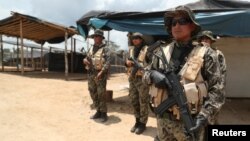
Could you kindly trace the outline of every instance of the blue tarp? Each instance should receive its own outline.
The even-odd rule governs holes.
[[[198,22],[202,27],[202,29],[209,30],[213,31],[215,34],[223,36],[250,37],[250,30],[249,26],[250,20],[250,11],[246,10],[239,10],[235,11],[203,12],[199,12],[195,14],[195,16]],[[112,29],[120,31],[135,32],[140,32],[147,35],[168,35],[164,28],[163,16],[160,17],[148,17],[135,19],[133,18],[116,19],[108,18],[90,18],[88,25],[89,26],[99,29]],[[82,25],[78,25],[78,30],[85,38],[86,30]]]

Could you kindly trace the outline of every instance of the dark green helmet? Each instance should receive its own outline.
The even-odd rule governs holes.
[[[170,35],[172,35],[171,31],[172,25],[171,26],[173,18],[179,16],[185,17],[190,19],[190,21],[194,23],[196,26],[196,28],[194,32],[193,30],[192,36],[196,35],[200,32],[201,28],[201,26],[195,21],[195,17],[194,14],[190,8],[186,6],[179,6],[170,11],[167,11],[164,15],[164,21],[165,27],[167,31]]]

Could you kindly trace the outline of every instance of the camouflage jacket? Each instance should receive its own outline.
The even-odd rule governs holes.
[[[208,93],[207,97],[203,104],[199,113],[203,115],[208,118],[212,116],[218,112],[221,108],[222,105],[224,104],[225,96],[222,91],[223,85],[221,82],[221,76],[220,78],[221,73],[220,73],[218,60],[216,52],[212,49],[208,47],[206,47],[207,49],[204,55],[203,60],[204,58],[203,64],[201,70],[201,74],[203,78],[207,83],[207,87]],[[159,60],[158,58],[153,56],[153,57],[151,65],[149,65],[147,69],[150,71],[151,70],[157,70],[161,71],[161,69],[158,64]],[[201,44],[196,44],[192,43],[188,45],[194,48],[198,46],[201,46]],[[177,43],[174,40],[173,42],[169,44],[175,46],[172,48],[175,48]],[[157,50],[155,53],[160,56],[162,55],[161,51]],[[183,58],[188,57],[189,54],[185,54],[187,55]],[[146,78],[143,80],[148,80],[151,78]],[[165,45],[164,44],[163,48],[167,46]],[[170,57],[172,58],[173,53]],[[179,66],[182,67],[182,65]]]

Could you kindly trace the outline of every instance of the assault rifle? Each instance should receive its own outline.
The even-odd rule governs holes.
[[[169,97],[164,101],[157,107],[156,106],[155,112],[161,116],[162,116],[164,112],[165,112],[174,105],[177,104],[178,108],[179,107],[181,118],[183,121],[186,129],[188,133],[192,136],[193,140],[196,140],[196,133],[190,131],[190,128],[194,127],[195,123],[190,113],[187,102],[187,99],[184,92],[184,89],[178,78],[178,77],[175,73],[171,68],[169,63],[168,63],[165,55],[162,48],[160,48],[160,49],[162,53],[162,57],[156,54],[153,54],[157,57],[163,62],[165,73],[164,71],[165,78],[166,80],[164,81],[169,83],[165,83],[165,85],[168,89],[169,95]]]
[[[88,70],[92,68],[93,66],[92,61],[90,57],[88,55],[89,49],[87,52],[84,47],[82,47],[81,52],[85,51],[83,52],[85,52],[87,61],[91,64],[87,65],[83,64],[85,65],[85,69]]]

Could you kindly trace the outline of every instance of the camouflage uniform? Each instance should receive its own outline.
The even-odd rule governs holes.
[[[94,107],[99,111],[107,113],[105,112],[107,112],[106,97],[105,98],[107,80],[109,65],[110,67],[110,50],[103,44],[99,46],[94,46],[90,49],[96,50],[96,53],[97,51],[103,48],[103,59],[104,61],[101,69],[99,70],[97,70],[93,65],[88,71],[88,89],[90,93],[91,98],[93,101]],[[97,74],[101,71],[103,71],[102,77],[100,80],[96,80],[96,78]],[[92,58],[90,57],[94,54],[88,54],[88,57]]]
[[[147,121],[148,121],[148,105],[149,99],[148,90],[149,92],[148,86],[144,83],[142,81],[142,76],[143,72],[139,69],[135,74],[131,74],[131,70],[135,68],[131,67],[126,66],[128,67],[129,81],[129,95],[134,111],[134,115],[136,119],[136,122],[134,126],[131,130],[131,132],[135,132],[136,134],[140,134],[145,130]],[[132,36],[133,39],[136,35],[139,38],[141,38],[141,44],[135,47],[136,46],[130,46],[129,51],[129,58],[134,58],[141,66],[145,66],[147,64],[146,61],[146,54],[148,47],[143,43],[142,34],[138,33],[134,33]]]
[[[192,39],[196,36],[200,29],[199,25],[194,21],[194,17],[188,8],[181,6],[178,10],[174,11],[189,17],[191,22],[197,25],[196,29],[192,32],[192,36],[189,42],[184,43],[173,40],[173,42],[167,45],[162,45],[161,47],[163,50],[169,64],[171,68],[180,78],[181,83],[185,92],[190,112],[190,113],[194,119],[195,123],[194,127],[198,134],[196,140],[203,141],[204,137],[206,122],[208,118],[218,112],[224,103],[224,96],[222,92],[222,85],[220,82],[220,74],[218,60],[217,56],[214,50],[206,46],[202,48],[202,44],[195,43]],[[170,108],[161,116],[157,115],[157,132],[158,134],[155,140],[166,141],[190,141],[194,139],[185,131],[190,129],[185,129],[184,124],[181,118],[179,107],[175,105]],[[156,88],[156,84],[152,82],[153,80],[150,73],[155,70],[161,73],[164,71],[163,62],[157,57],[153,55],[152,63],[148,67],[143,78],[146,83],[151,84],[149,93],[153,98],[153,102],[156,108],[163,101],[168,98],[168,88]],[[188,95],[190,93],[186,87],[190,84],[194,84],[194,87],[191,87],[196,90],[191,92],[192,95],[194,93],[198,96],[197,101],[193,102]],[[173,26],[172,19],[174,16],[168,19],[164,19],[166,28],[169,33],[171,33],[171,26]],[[202,57],[199,62],[192,60],[192,57],[197,57],[197,53],[198,55],[203,54],[198,57]],[[161,50],[156,50],[155,52],[158,56],[162,56]],[[185,76],[190,72],[194,70],[196,75]],[[165,17],[171,15],[166,12]],[[197,122],[202,120],[202,124]],[[195,77],[191,79],[192,76],[196,76]],[[199,87],[201,83],[203,86]],[[200,51],[204,52],[199,54]]]
[[[138,73],[134,76],[129,75],[129,96],[131,100],[132,105],[134,109],[134,114],[136,119],[139,119],[140,122],[146,124],[148,119],[148,105],[149,99],[148,90],[149,92],[148,86],[144,83],[142,83],[142,76],[141,72],[136,72]],[[142,49],[142,50],[148,47],[146,46],[145,45]],[[134,48],[133,46],[132,48]]]
[[[225,88],[226,82],[226,68],[227,68],[226,64],[226,60],[224,55],[221,51],[217,49],[218,48],[212,45],[211,47],[216,51],[217,55],[220,68],[221,78],[222,83],[224,86]],[[225,89],[224,87],[223,89]]]
[[[212,32],[207,30],[201,33],[201,35],[198,35],[198,41],[201,42],[206,43],[206,42],[208,38],[210,41],[210,43],[206,44],[210,47],[216,52],[218,60],[220,73],[221,73],[220,75],[221,79],[220,77],[221,84],[220,87],[221,85],[221,91],[225,97],[225,93],[226,77],[226,61],[223,53],[219,50],[217,48],[213,43],[217,41],[216,40],[214,37]],[[209,120],[209,124],[218,124],[218,114],[220,113],[215,113],[214,115],[210,116]],[[206,40],[204,40],[202,39],[207,38]]]

